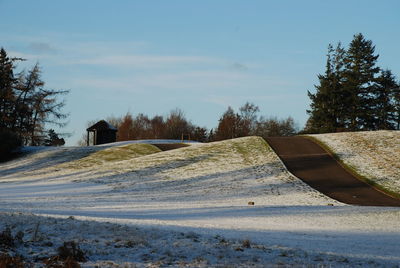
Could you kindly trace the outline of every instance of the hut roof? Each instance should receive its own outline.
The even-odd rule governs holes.
[[[113,126],[104,120],[102,120],[100,121],[88,128],[87,127],[87,131],[91,131],[108,130],[117,131],[117,129]]]

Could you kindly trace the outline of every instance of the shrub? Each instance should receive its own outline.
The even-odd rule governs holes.
[[[250,240],[247,239],[242,241],[242,246],[245,248],[251,248],[251,245]]]
[[[17,134],[6,130],[0,130],[0,160],[6,160],[12,156],[13,151],[22,145],[22,141]]]
[[[0,267],[5,267],[20,268],[24,268],[25,266],[21,258],[19,257],[13,257],[7,254],[2,254],[4,255],[0,255]]]
[[[65,260],[69,259],[70,260],[74,260],[80,262],[85,262],[86,260],[85,254],[80,248],[78,244],[73,241],[68,241],[70,242],[64,242],[63,246],[58,247],[58,256],[59,256],[61,260]]]
[[[54,256],[43,261],[44,264],[46,268],[81,268],[80,264],[75,260],[71,257],[66,258],[68,259],[62,260],[61,260],[59,256]]]
[[[11,231],[11,230],[8,226],[4,231],[0,233],[0,248],[13,248],[18,244],[24,243],[23,242],[24,233],[20,231],[13,237]]]
[[[0,233],[0,247],[5,248],[12,248],[15,246],[14,239],[14,238],[11,233],[11,229],[7,227],[4,231]]]

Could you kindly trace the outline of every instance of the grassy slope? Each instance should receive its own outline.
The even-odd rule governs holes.
[[[99,151],[93,153],[81,159],[66,163],[59,167],[65,168],[69,168],[78,169],[96,166],[111,162],[116,162],[130,159],[147,155],[157,153],[162,151],[155,146],[148,144],[128,144],[128,145],[113,147],[109,148]]]
[[[260,205],[303,204],[323,204],[335,202],[288,174],[277,156],[263,139],[259,137],[246,137],[231,140],[202,144],[194,144],[188,147],[143,156],[114,162],[104,162],[101,166],[89,167],[82,167],[83,172],[76,181],[101,183],[118,191],[130,192],[134,202],[141,200],[140,196],[147,200],[151,195],[152,204],[160,206],[167,201],[183,203],[192,201],[199,205],[205,206],[211,202],[227,202],[231,204],[247,204],[249,198]],[[207,198],[203,201],[205,194]]]
[[[319,144],[333,156],[340,164],[351,172],[356,177],[383,192],[396,198],[400,198],[400,188],[397,182],[400,181],[400,166],[397,157],[400,157],[400,152],[395,153],[400,143],[399,136],[400,132],[396,131],[373,131],[375,132],[335,133],[330,134],[308,135],[307,137],[312,139]]]
[[[91,150],[89,155],[81,152],[82,157],[70,157],[78,154],[80,150],[86,151],[91,148],[72,148],[56,149],[52,152],[34,153],[28,158],[31,168],[25,169],[25,165],[21,163],[15,163],[12,173],[7,174],[7,167],[0,165],[0,176],[3,182],[36,183],[51,181],[56,188],[59,183],[61,188],[71,183],[87,183],[103,184],[102,189],[112,189],[116,199],[120,198],[120,192],[128,193],[133,204],[139,201],[151,199],[154,207],[163,207],[166,201],[179,205],[191,202],[196,206],[208,206],[217,203],[233,205],[242,205],[252,201],[259,205],[322,205],[335,202],[323,195],[289,174],[280,161],[278,157],[264,140],[259,137],[245,137],[236,139],[202,144],[196,144],[175,150],[159,152],[154,146],[145,144],[131,144],[123,146],[116,146],[96,152]],[[45,164],[38,166],[36,161],[41,153],[40,162]],[[83,201],[75,206],[80,207],[88,202]],[[64,206],[64,202],[59,202],[60,210]],[[83,194],[79,197],[86,200],[87,196]],[[39,192],[37,199],[41,201],[42,197]],[[81,202],[77,197],[73,202]],[[88,195],[93,194],[89,190]]]

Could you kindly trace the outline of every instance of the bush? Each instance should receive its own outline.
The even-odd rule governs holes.
[[[0,248],[13,248],[15,244],[14,242],[14,238],[11,233],[11,229],[10,228],[6,228],[3,232],[0,233]]]
[[[1,255],[0,256],[0,267],[5,267],[20,268],[24,268],[25,266],[23,262],[21,257],[13,257],[7,254],[3,254]]]
[[[18,244],[24,243],[23,242],[24,233],[20,231],[14,236],[12,236],[11,229],[8,227],[6,227],[0,234],[0,249],[6,249],[13,248]]]
[[[69,259],[74,260],[80,262],[85,262],[86,260],[85,254],[80,248],[78,244],[73,241],[68,241],[70,242],[64,242],[63,246],[58,247],[58,256],[59,256],[61,260],[65,260]]]
[[[7,130],[0,130],[0,160],[6,160],[10,158],[15,150],[22,145],[22,141],[16,133],[11,132]]]

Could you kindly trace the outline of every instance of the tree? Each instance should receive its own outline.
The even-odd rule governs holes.
[[[8,57],[6,51],[2,48],[0,51],[0,130],[14,133],[22,140],[24,144],[37,145],[42,144],[46,130],[46,125],[51,124],[56,125],[61,127],[65,125],[65,122],[61,122],[68,116],[61,111],[65,104],[64,101],[59,101],[58,97],[69,92],[65,90],[60,90],[44,89],[44,83],[41,79],[41,71],[38,63],[26,73],[22,72],[16,75],[14,74],[15,62],[23,59]]]
[[[311,109],[307,111],[310,116],[305,131],[318,133],[333,132],[348,130],[352,131],[363,130],[390,129],[394,128],[394,119],[396,116],[395,94],[396,88],[396,80],[390,70],[382,71],[376,65],[379,55],[375,55],[375,46],[360,33],[354,36],[347,50],[344,49],[339,43],[335,50],[330,44],[328,48],[326,70],[324,75],[319,75],[319,84],[315,86],[316,92],[314,93],[307,92],[311,101],[310,107]]]
[[[243,106],[239,108],[240,113],[239,116],[238,136],[240,137],[245,136],[253,135],[253,131],[255,128],[257,120],[257,114],[259,111],[259,107],[252,103],[246,102]]]
[[[373,117],[372,122],[374,129],[395,129],[396,113],[396,103],[395,101],[396,91],[398,87],[396,80],[394,76],[390,70],[384,70],[376,80],[376,82],[374,85],[373,97],[372,101],[371,106],[373,113]]]
[[[355,35],[348,48],[345,60],[344,82],[343,87],[345,93],[344,97],[347,109],[348,128],[353,131],[362,129],[364,130],[373,129],[373,98],[372,93],[376,75],[381,71],[379,67],[375,66],[379,55],[374,55],[375,51],[375,46],[373,46],[371,40],[366,40],[360,32],[359,34]]]
[[[48,124],[55,125],[61,128],[67,124],[61,120],[66,119],[67,114],[63,113],[62,109],[65,105],[65,101],[59,101],[58,96],[67,94],[69,90],[61,90],[45,89],[44,87],[45,83],[40,78],[41,71],[37,63],[29,72],[25,81],[29,81],[32,80],[33,82],[20,85],[20,91],[24,92],[30,96],[24,100],[28,102],[21,105],[27,109],[22,112],[19,111],[16,113],[22,115],[22,118],[25,118],[28,132],[25,137],[26,143],[29,143],[33,146],[41,144],[43,141],[45,131],[45,125]]]
[[[207,141],[208,142],[212,142],[216,140],[215,133],[214,134],[214,129],[211,129],[208,134]]]
[[[237,133],[238,125],[239,120],[233,109],[229,106],[222,116],[219,120],[219,122],[215,135],[215,139],[218,140],[232,139],[238,137]]]
[[[139,113],[135,118],[133,122],[133,126],[132,129],[135,139],[148,139],[151,134],[151,122],[147,115],[145,115],[141,113]]]
[[[308,91],[308,95],[311,100],[311,110],[307,111],[312,119],[312,123],[311,128],[318,132],[333,132],[340,128],[344,128],[344,117],[343,110],[346,105],[341,98],[342,94],[343,73],[345,52],[340,42],[334,50],[332,45],[328,45],[328,50],[326,66],[326,70],[324,75],[318,75],[319,85],[315,85],[316,91],[315,95]]]
[[[193,125],[185,118],[183,111],[179,109],[176,109],[171,111],[167,119],[166,120],[166,128],[165,137],[169,139],[181,139],[183,134],[184,135],[191,135],[194,129]]]
[[[207,133],[207,129],[203,127],[195,127],[193,131],[193,134],[191,135],[191,139],[196,141],[203,142],[207,142],[208,138]]]
[[[399,130],[400,130],[400,82],[398,82],[396,88],[394,88],[393,93],[393,103],[395,111],[394,116],[394,124],[396,129]]]
[[[22,145],[22,141],[21,140],[17,134],[8,130],[0,130],[0,161],[9,160],[12,153],[17,148]]]
[[[15,97],[14,90],[17,80],[14,76],[14,71],[15,67],[14,63],[16,59],[9,58],[6,51],[2,47],[0,50],[0,129],[3,130],[14,131],[13,124],[15,120],[14,116],[15,106]]]
[[[61,146],[65,144],[65,142],[63,138],[59,138],[59,135],[52,129],[51,128],[48,132],[48,136],[45,138],[44,143],[45,146]]]
[[[127,113],[122,119],[120,124],[117,129],[118,129],[117,136],[117,141],[125,141],[130,140],[134,138],[133,133],[133,119],[131,114],[129,113]]]
[[[151,126],[151,138],[156,139],[160,139],[165,137],[165,125],[164,118],[161,116],[157,115],[153,117],[150,122]]]
[[[296,134],[297,132],[297,128],[295,124],[294,120],[291,116],[285,119],[280,120],[275,117],[265,118],[266,117],[261,117],[259,121],[257,123],[255,131],[255,135],[265,138],[267,137],[286,136],[292,136]]]

